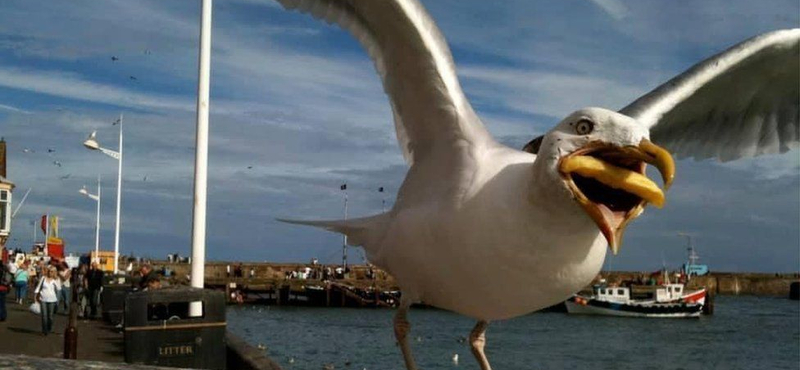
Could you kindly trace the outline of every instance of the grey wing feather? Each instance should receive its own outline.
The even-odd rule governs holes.
[[[370,251],[374,245],[378,244],[375,239],[382,237],[386,227],[391,217],[386,213],[382,213],[374,216],[344,220],[301,220],[285,219],[279,218],[278,221],[286,223],[318,227],[330,231],[341,233],[348,236],[348,245],[355,246],[363,246]]]
[[[752,38],[698,64],[627,106],[620,111],[650,128],[651,140],[666,147],[679,157],[692,157],[696,159],[715,158],[725,161],[764,154],[782,153],[797,147],[800,140],[800,29],[776,31]]]
[[[480,144],[491,139],[464,95],[457,78],[451,54],[446,42],[435,23],[417,0],[278,0],[286,9],[298,9],[349,31],[362,45],[374,62],[392,106],[399,144],[409,165],[418,162],[438,147],[449,146],[456,155],[464,146]]]

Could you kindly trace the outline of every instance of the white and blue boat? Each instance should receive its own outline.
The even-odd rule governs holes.
[[[585,314],[633,317],[684,318],[699,317],[702,313],[706,298],[706,290],[704,289],[688,292],[684,289],[684,285],[677,283],[673,284],[668,283],[654,288],[643,299],[632,299],[630,287],[618,287],[601,284],[593,286],[591,295],[576,294],[565,302],[568,313],[575,314]]]

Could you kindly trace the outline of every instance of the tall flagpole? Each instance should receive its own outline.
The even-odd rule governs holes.
[[[47,256],[49,255],[48,245],[49,241],[50,221],[49,213],[45,215],[45,238],[43,246],[43,251],[46,257]]]
[[[208,134],[210,67],[212,4],[212,0],[202,0],[198,81],[195,166],[194,181],[194,198],[192,240],[191,286],[195,288],[204,288],[204,274],[206,234],[207,175],[208,157]],[[193,302],[190,306],[190,316],[199,316],[203,315],[201,302]]]
[[[346,270],[347,268],[347,235],[343,233],[343,269]],[[346,184],[343,185],[344,195],[344,220],[347,221],[348,215],[348,209],[347,202],[348,204],[347,189]],[[342,272],[345,273],[345,271]]]
[[[119,245],[121,224],[120,226],[121,218],[121,200],[122,172],[123,150],[123,116],[121,113],[119,119],[119,140],[118,177],[116,213],[115,241],[114,248],[114,259],[113,268],[114,274],[119,274],[118,266],[119,256]]]
[[[96,233],[95,237],[96,241],[95,250],[95,257],[94,262],[97,262],[99,265],[99,243],[100,221],[101,199],[101,178],[98,174],[97,183],[97,203],[96,226]]]

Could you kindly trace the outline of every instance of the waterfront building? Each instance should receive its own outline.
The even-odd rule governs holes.
[[[7,176],[6,169],[6,143],[4,139],[0,137],[0,249],[4,247],[11,231],[11,216],[12,210],[11,206],[12,196],[12,191],[15,185],[5,177]]]

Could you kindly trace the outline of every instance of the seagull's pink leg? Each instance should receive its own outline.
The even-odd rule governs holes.
[[[469,338],[472,352],[479,364],[482,370],[491,370],[491,367],[485,355],[484,350],[486,340],[485,336],[485,332],[489,322],[481,320],[476,325],[472,331]]]
[[[394,330],[396,338],[401,349],[407,370],[417,370],[414,360],[412,356],[410,347],[407,339],[407,335],[410,329],[410,324],[407,320],[407,313],[410,306],[410,302],[406,302],[402,300],[394,319]]]

